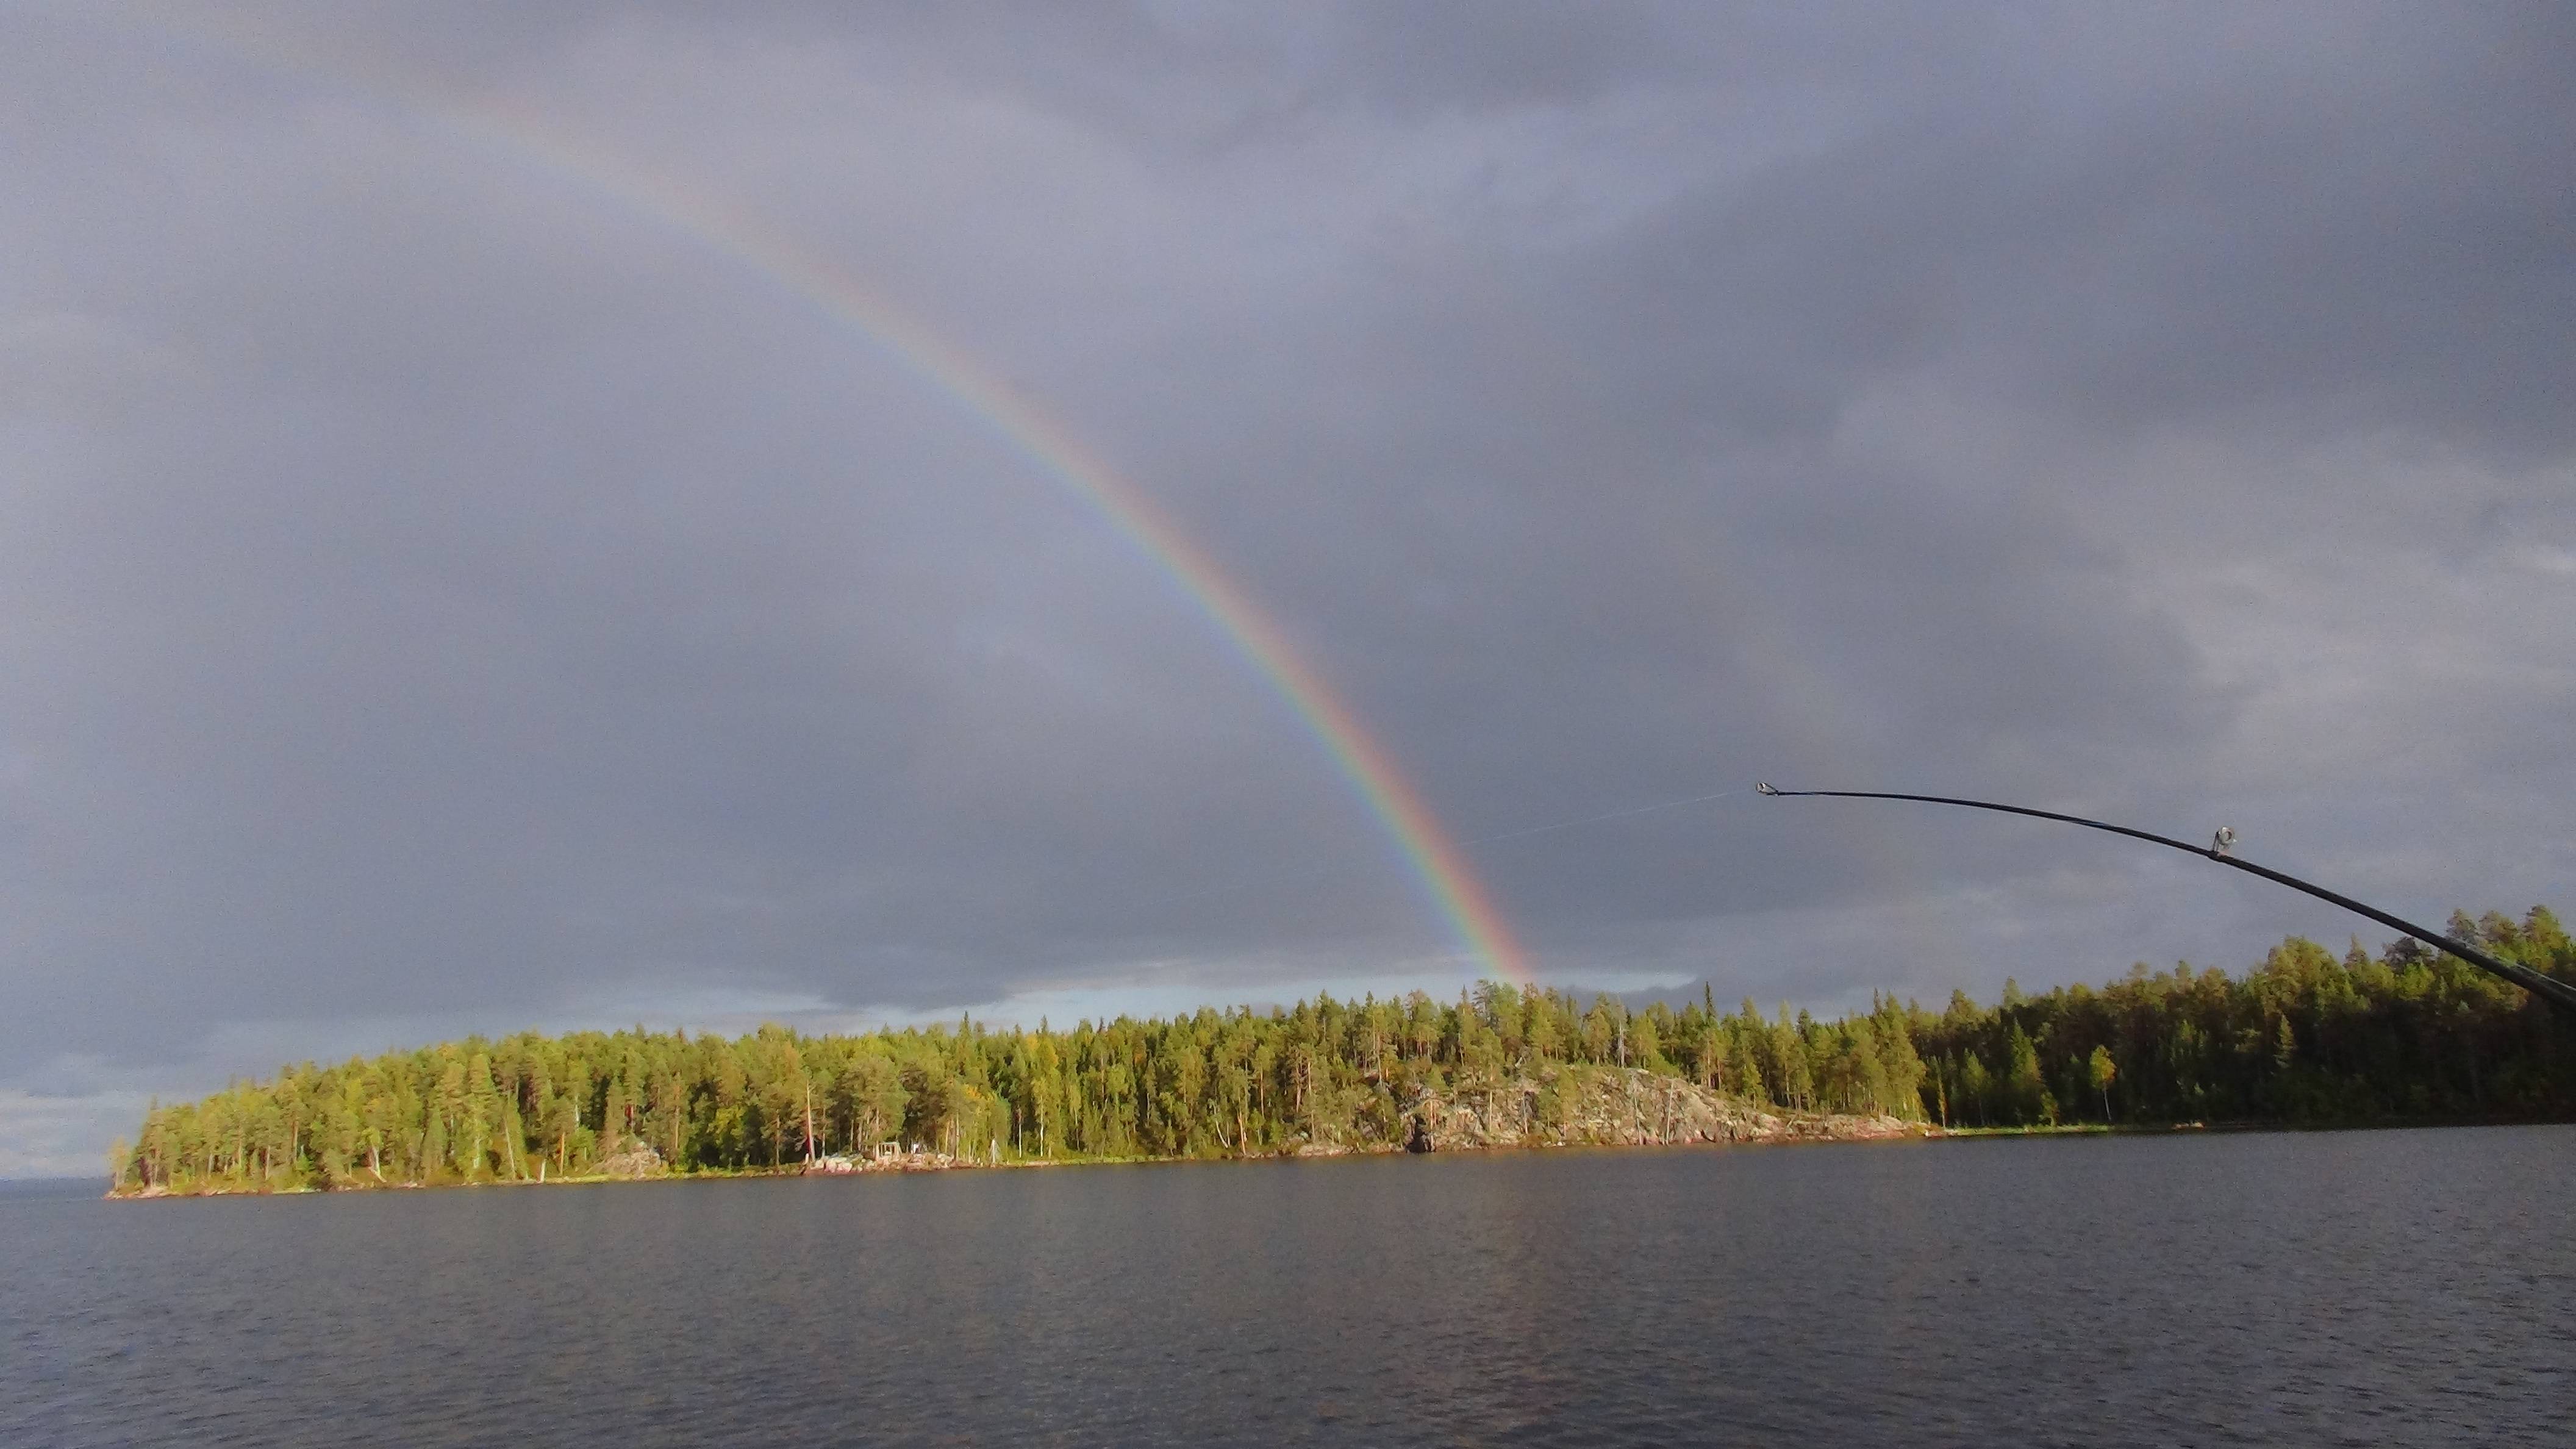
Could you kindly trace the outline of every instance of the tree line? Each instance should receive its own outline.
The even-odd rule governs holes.
[[[1955,993],[1943,1013],[1911,1013],[1916,1046],[1929,1065],[1923,1096],[1934,1119],[1952,1126],[2027,1126],[2066,1121],[2327,1123],[2414,1119],[2576,1118],[2576,1033],[2564,1016],[2510,984],[2409,938],[2373,956],[2355,939],[2341,957],[2311,941],[2292,937],[2241,977],[2181,964],[2161,974],[2140,966],[2105,987],[2070,986],[2029,998],[2008,982],[2001,1002],[1989,1010]],[[2445,929],[2454,938],[2562,979],[2576,980],[2576,946],[2551,910],[2535,906],[2524,919],[2454,912]]]
[[[113,1158],[118,1187],[196,1191],[513,1181],[591,1175],[622,1161],[691,1172],[781,1170],[827,1154],[916,1149],[981,1160],[1257,1156],[1313,1145],[1397,1146],[1424,1103],[1526,1092],[1543,1123],[1587,1075],[1618,1069],[1670,1075],[1770,1111],[1886,1114],[1954,1127],[2576,1116],[2576,1031],[2519,990],[2408,940],[2343,955],[2293,937],[2240,977],[2187,965],[2028,997],[2011,984],[1992,1008],[1956,993],[1939,1013],[1888,998],[1841,1020],[1700,1001],[1643,1005],[1484,982],[1451,1001],[1317,998],[1288,1007],[1024,1030],[974,1023],[810,1036],[771,1024],[740,1038],[639,1030],[475,1038],[331,1066],[299,1065],[186,1104],[156,1105]],[[2454,916],[2450,929],[2497,953],[2576,980],[2576,946],[2547,909],[2524,918]]]

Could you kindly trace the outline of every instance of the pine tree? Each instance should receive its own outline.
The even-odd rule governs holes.
[[[1566,1109],[1587,1073],[1620,1066],[1674,1072],[1757,1105],[1888,1113],[1982,1126],[2047,1124],[2087,1094],[2128,1122],[2460,1115],[2576,1116],[2576,1031],[2510,986],[2397,941],[2376,959],[2357,946],[2340,957],[2293,938],[2240,978],[2188,965],[2029,996],[2014,982],[1992,1010],[1956,993],[1939,1016],[1880,996],[1867,1013],[1829,1022],[1783,1007],[1767,1021],[1750,1003],[1720,1018],[1710,988],[1682,1011],[1488,984],[1445,1004],[1417,992],[1401,1002],[1312,1000],[1272,1012],[1228,1011],[997,1033],[977,1022],[816,1038],[771,1025],[740,1039],[630,1032],[462,1041],[323,1068],[304,1063],[191,1103],[151,1104],[113,1169],[124,1188],[260,1190],[582,1175],[635,1138],[661,1150],[674,1171],[785,1168],[792,1158],[900,1139],[974,1156],[1249,1155],[1316,1143],[1395,1146],[1420,1103],[1435,1098],[1534,1124]],[[2519,922],[2494,913],[2460,927],[2542,969],[2576,971],[2576,950],[2555,917],[2537,906]],[[1660,1114],[1633,1129],[1660,1139],[1671,1127]]]

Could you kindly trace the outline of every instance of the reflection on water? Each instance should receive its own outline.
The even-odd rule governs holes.
[[[2346,1443],[2567,1442],[2576,1408],[2576,1128],[2529,1128],[1511,1154],[114,1204],[20,1194],[0,1196],[0,1444],[661,1444],[830,1442],[1819,1442]]]

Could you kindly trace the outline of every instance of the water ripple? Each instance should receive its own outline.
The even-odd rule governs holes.
[[[1530,1154],[128,1204],[0,1202],[0,1444],[633,1444],[1598,1444],[1657,1443],[2407,1444],[2568,1442],[2576,1278],[2576,1129],[2548,1128]]]

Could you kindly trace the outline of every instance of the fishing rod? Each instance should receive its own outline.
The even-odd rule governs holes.
[[[1776,797],[1826,797],[1911,801],[2007,813],[2066,823],[2151,842],[2226,865],[2308,894],[2379,922],[2524,989],[2576,1019],[2576,987],[2532,968],[2491,955],[2475,947],[2317,885],[2234,856],[2235,832],[2223,825],[2207,848],[2149,832],[2061,813],[1994,802],[1904,793],[1827,790],[1781,790],[1765,782],[1755,786],[1757,794]]]

